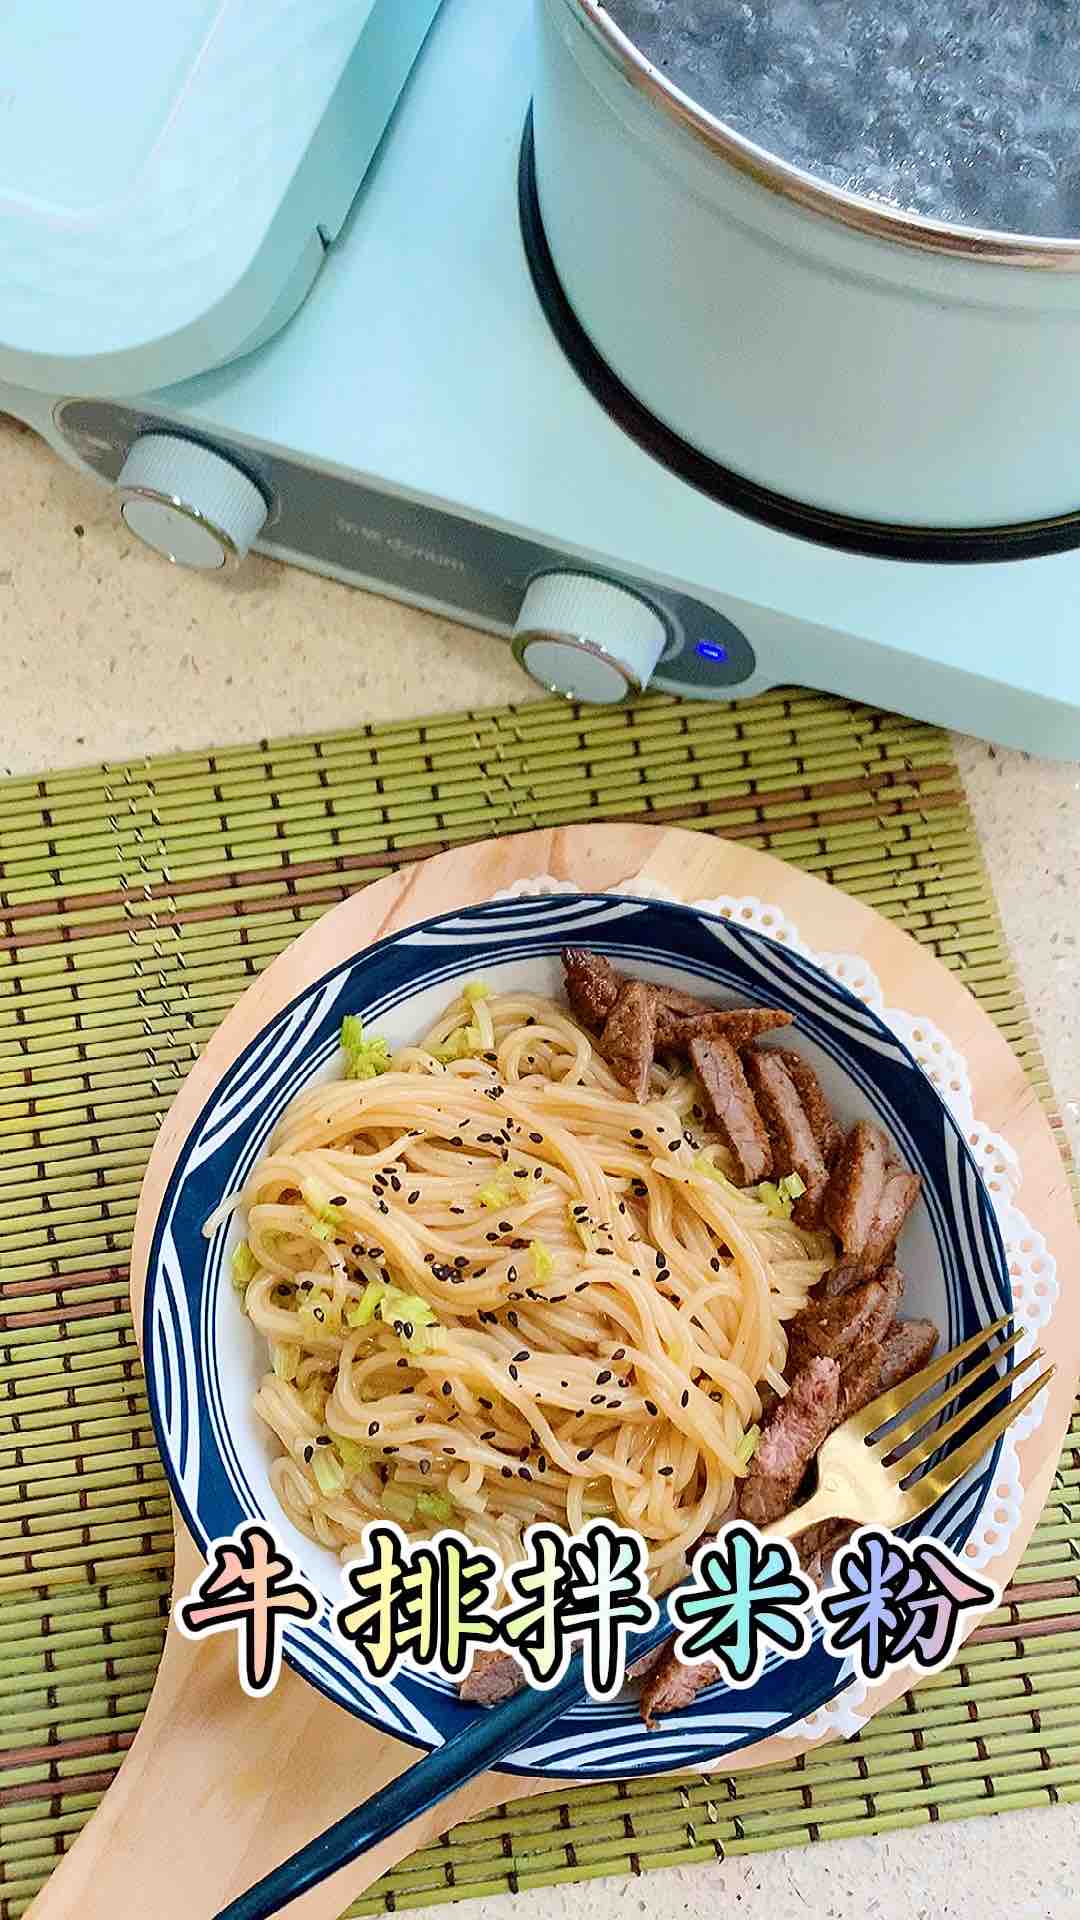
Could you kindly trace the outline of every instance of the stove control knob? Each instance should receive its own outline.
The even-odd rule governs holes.
[[[668,635],[664,621],[647,602],[625,588],[588,575],[563,572],[535,578],[527,590],[513,638],[514,656],[530,675],[551,692],[588,704],[614,704],[645,688],[666,647]]]
[[[133,534],[172,562],[208,572],[238,566],[263,528],[269,508],[259,488],[227,459],[199,444],[168,434],[149,433],[134,441],[117,481],[123,519]]]

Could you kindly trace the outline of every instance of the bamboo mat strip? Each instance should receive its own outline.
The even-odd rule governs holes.
[[[127,1299],[127,1259],[141,1173],[162,1115],[206,1039],[258,971],[329,905],[414,859],[478,837],[588,819],[668,822],[749,841],[844,887],[904,927],[964,979],[1020,1056],[1064,1143],[1047,1074],[1011,969],[973,823],[946,738],[927,726],[813,693],[779,691],[731,708],[650,697],[622,710],[577,710],[551,703],[10,780],[0,788],[0,1920],[15,1920],[92,1812],[130,1745],[153,1684],[169,1602],[171,1542],[167,1488],[154,1445]],[[563,1788],[465,1824],[388,1875],[350,1911],[358,1916],[540,1886],[1080,1798],[1080,1417],[1043,1517],[1001,1609],[981,1625],[958,1664],[881,1714],[859,1738],[754,1775]]]

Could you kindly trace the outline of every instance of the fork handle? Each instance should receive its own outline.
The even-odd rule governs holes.
[[[842,1503],[839,1494],[839,1489],[819,1486],[816,1492],[804,1502],[761,1530],[763,1536],[790,1540],[807,1529],[828,1520],[849,1518],[841,1509]]]

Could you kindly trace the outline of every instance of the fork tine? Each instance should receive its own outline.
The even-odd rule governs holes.
[[[865,1439],[880,1427],[908,1409],[914,1401],[942,1379],[961,1361],[976,1351],[1010,1322],[1011,1314],[1005,1314],[980,1332],[930,1363],[917,1374],[875,1398],[849,1424],[851,1432]]]
[[[905,1519],[914,1518],[923,1513],[956,1484],[970,1468],[977,1464],[992,1445],[1011,1425],[1052,1378],[1056,1370],[1052,1364],[999,1414],[918,1481],[914,1487],[907,1489]]]
[[[871,1447],[880,1457],[894,1454],[901,1443],[913,1437],[930,1421],[940,1416],[957,1397],[960,1392],[965,1391],[997,1366],[998,1362],[1012,1351],[1023,1336],[1022,1330],[1016,1330],[1010,1338],[991,1350],[978,1365],[964,1374],[960,1380],[949,1385],[930,1402],[919,1406],[905,1420],[892,1427]]]
[[[894,1473],[903,1480],[923,1465],[950,1439],[966,1427],[1007,1388],[1011,1386],[1032,1364],[1045,1357],[1040,1347],[1034,1350],[1002,1376],[996,1376],[975,1400],[962,1408],[941,1426],[926,1434],[919,1434],[910,1448],[891,1462]],[[883,1444],[892,1449],[892,1435]],[[967,1378],[958,1385],[965,1387],[970,1383]]]

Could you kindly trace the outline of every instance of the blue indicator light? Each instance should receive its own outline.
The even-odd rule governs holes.
[[[728,658],[728,650],[723,645],[706,641],[699,641],[696,646],[696,653],[704,659],[716,662],[725,662]]]

